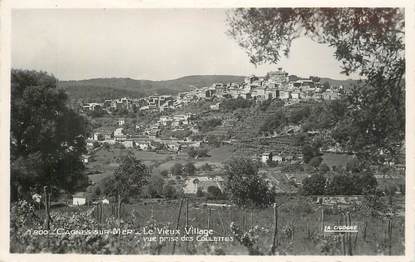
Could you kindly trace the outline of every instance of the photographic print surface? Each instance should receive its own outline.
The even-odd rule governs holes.
[[[405,256],[405,10],[401,8],[288,8],[176,9],[13,9],[11,16],[11,49],[10,198],[10,253],[178,255],[316,255],[339,256],[366,255]]]

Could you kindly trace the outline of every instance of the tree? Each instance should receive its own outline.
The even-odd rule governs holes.
[[[211,199],[221,199],[222,195],[222,191],[216,186],[209,186],[207,189],[208,194],[208,198]]]
[[[319,172],[322,174],[324,174],[328,172],[329,170],[330,172],[330,169],[328,165],[324,163],[321,163],[319,167]]]
[[[316,156],[312,158],[309,162],[309,163],[312,167],[316,168],[320,165],[322,161],[322,157],[320,156]]]
[[[257,207],[262,208],[270,206],[275,200],[275,188],[269,186],[268,182],[258,175],[258,167],[252,160],[240,158],[242,159],[233,159],[225,164],[225,175],[227,176],[226,191],[229,195],[232,202],[239,206],[244,208],[249,207]]]
[[[116,168],[112,177],[106,181],[105,187],[105,191],[108,195],[117,197],[119,205],[130,197],[138,195],[143,185],[148,184],[149,173],[148,169],[140,160],[136,159],[134,154],[130,150],[127,154],[121,157],[119,167]]]
[[[311,159],[315,157],[320,155],[320,152],[318,146],[315,144],[304,144],[302,148],[303,160],[305,163],[309,163]]]
[[[84,189],[87,185],[88,179],[83,173],[84,168],[81,157],[86,151],[85,137],[87,137],[89,128],[86,119],[76,113],[66,106],[67,96],[63,91],[56,88],[57,79],[45,72],[11,70],[11,116],[10,139],[11,189],[11,200],[23,197],[24,193],[29,191],[29,187],[35,185],[46,185],[50,187],[57,187],[72,192],[78,189]]]
[[[190,162],[189,162],[185,164],[184,169],[184,173],[189,176],[193,176],[195,174],[196,168],[194,164]]]
[[[96,196],[100,196],[101,194],[101,190],[99,186],[96,187],[94,192]]]
[[[229,10],[227,21],[229,26],[228,34],[235,39],[242,48],[246,50],[250,60],[255,65],[265,63],[278,63],[283,55],[288,56],[292,41],[303,35],[322,44],[327,44],[335,49],[334,55],[340,63],[344,74],[357,73],[362,77],[362,81],[351,90],[347,96],[349,105],[347,115],[339,126],[337,133],[343,136],[334,136],[345,148],[359,152],[360,156],[381,163],[386,160],[397,160],[405,138],[405,90],[404,86],[405,66],[405,53],[404,10],[397,8],[273,8],[260,9],[256,8],[244,9]]]
[[[175,186],[171,185],[166,185],[163,190],[163,193],[165,197],[166,198],[170,199],[177,198],[178,194]]]
[[[337,195],[350,195],[371,194],[375,193],[376,188],[377,184],[376,178],[372,174],[365,172],[350,174],[337,174],[333,176],[327,187],[328,194]]]
[[[211,165],[210,165],[207,163],[206,163],[200,167],[200,170],[205,171],[212,171],[212,169]]]
[[[162,170],[160,173],[161,176],[163,177],[167,177],[168,175],[168,170]]]
[[[148,190],[151,197],[159,197],[163,194],[164,178],[158,175],[152,175],[150,181],[148,185]]]
[[[303,186],[303,190],[306,195],[323,195],[325,192],[326,178],[321,174],[313,174],[312,176],[304,178],[303,183],[302,181]]]
[[[321,89],[322,89],[323,92],[327,90],[328,89],[330,89],[330,83],[327,81],[325,81],[322,85]]]
[[[174,166],[171,167],[171,170],[170,170],[173,176],[182,176],[183,174],[183,165],[180,163],[175,163]]]

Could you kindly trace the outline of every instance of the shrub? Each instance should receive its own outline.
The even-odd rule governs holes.
[[[220,189],[216,186],[209,186],[207,189],[208,195],[208,199],[221,199],[222,197],[222,193]]]
[[[161,176],[166,177],[168,176],[168,170],[162,170],[160,173]]]
[[[324,174],[328,172],[329,170],[330,172],[330,169],[327,164],[323,163],[321,163],[319,167],[319,172],[322,174]]]
[[[186,163],[183,169],[184,169],[184,174],[188,175],[189,176],[193,176],[195,173],[196,169],[194,164],[190,162]]]
[[[303,188],[304,194],[309,195],[323,195],[325,192],[326,179],[323,175],[319,174],[314,174],[310,177],[308,177],[303,180]]]
[[[163,194],[165,198],[170,199],[172,199],[177,198],[178,194],[177,195],[177,191],[175,187],[171,185],[166,185],[163,190]]]
[[[229,194],[232,202],[241,207],[257,207],[262,208],[270,206],[275,200],[275,187],[270,188],[268,182],[258,175],[258,167],[251,159],[234,159],[225,164],[225,174],[227,178],[226,190]]]
[[[322,157],[320,156],[316,156],[314,157],[309,161],[309,165],[310,165],[315,168],[316,168],[320,165],[322,161]]]

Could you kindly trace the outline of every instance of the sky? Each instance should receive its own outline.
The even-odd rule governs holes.
[[[334,49],[314,42],[306,38],[300,38],[294,41],[288,58],[284,58],[277,64],[267,64],[256,67],[250,63],[246,53],[236,42],[225,33],[227,29],[225,9],[24,9],[12,11],[12,67],[20,69],[42,70],[54,74],[59,80],[77,80],[104,77],[129,77],[134,79],[167,80],[189,75],[256,75],[261,76],[280,67],[290,74],[306,77],[313,75],[338,79],[351,78],[341,74],[340,63],[333,57]]]

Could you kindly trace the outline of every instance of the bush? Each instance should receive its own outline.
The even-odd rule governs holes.
[[[204,148],[198,148],[190,147],[188,151],[187,152],[190,158],[208,157],[208,149]]]
[[[240,207],[255,207],[264,208],[270,206],[275,200],[275,187],[270,188],[268,182],[258,175],[258,167],[251,159],[234,159],[225,164],[225,174],[227,177],[226,191],[229,193],[231,201]]]
[[[196,194],[197,197],[203,197],[205,195],[202,189],[200,188],[198,188]]]
[[[166,177],[168,176],[168,170],[162,170],[160,173],[161,176]]]
[[[183,175],[183,165],[179,163],[177,163],[170,169],[172,170],[170,170],[173,176],[179,176]]]
[[[314,144],[313,145],[309,144],[305,144],[302,148],[303,159],[304,163],[308,163],[312,160],[311,159],[317,156],[320,156],[320,151],[318,145]]]
[[[184,169],[184,174],[189,175],[187,176],[191,176],[195,175],[196,168],[194,164],[190,162],[189,162],[185,164]]]
[[[199,130],[203,133],[213,130],[216,126],[218,126],[222,124],[222,120],[217,118],[210,118],[212,119],[207,119],[199,121],[197,124]]]
[[[200,167],[200,170],[205,171],[212,171],[212,167],[207,163],[203,165]]]
[[[324,174],[328,172],[329,170],[330,172],[330,169],[327,164],[323,163],[321,163],[319,167],[319,172],[322,174]]]
[[[240,108],[248,108],[252,106],[253,105],[253,101],[245,99],[241,97],[239,97],[235,99],[233,98],[225,99],[220,105],[220,107],[223,111],[228,112],[232,112]]]
[[[163,194],[165,198],[170,199],[174,199],[178,197],[177,191],[175,187],[171,185],[166,185],[163,190]]]
[[[332,179],[328,185],[327,189],[327,193],[333,195],[351,195],[370,194],[375,192],[377,184],[376,178],[372,174],[368,173],[360,173],[356,174],[336,174]]]
[[[223,198],[222,197],[222,191],[216,186],[209,186],[207,189],[208,195],[208,199],[215,199],[215,200]]]
[[[310,177],[308,177],[303,180],[302,185],[303,183],[303,188],[304,194],[309,195],[323,195],[325,192],[326,179],[323,175],[319,174],[314,174]]]
[[[315,168],[316,168],[320,165],[322,161],[322,157],[320,156],[316,156],[314,157],[309,161],[309,165],[310,165]]]

